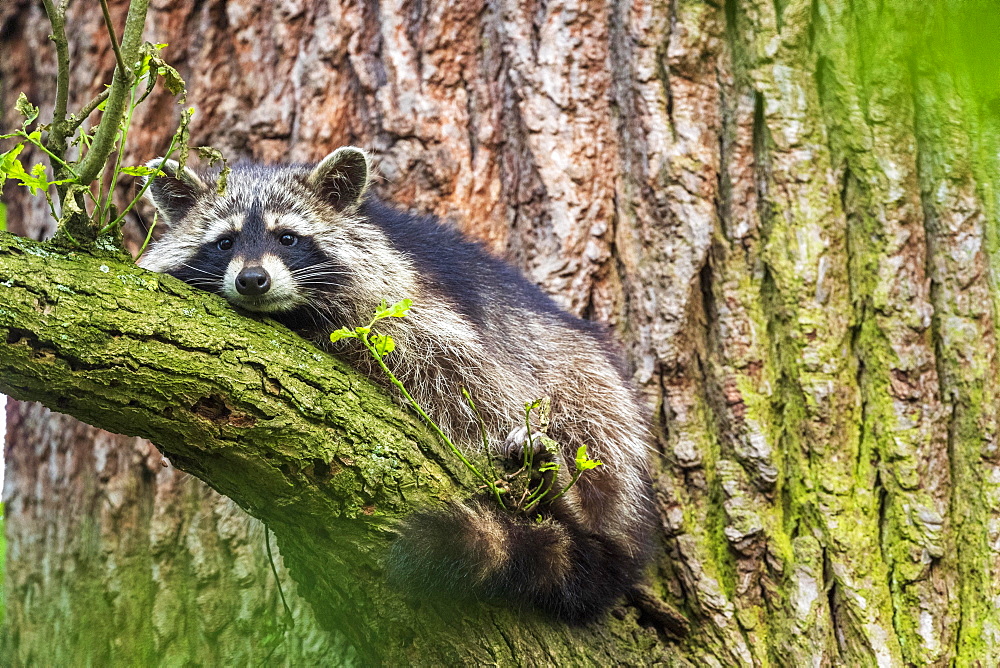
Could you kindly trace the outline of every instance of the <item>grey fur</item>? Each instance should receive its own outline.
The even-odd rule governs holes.
[[[335,327],[365,323],[381,300],[413,299],[411,315],[379,322],[380,332],[393,335],[397,347],[387,360],[406,387],[451,437],[466,448],[482,447],[476,418],[458,391],[465,386],[485,419],[491,451],[499,457],[511,454],[511,432],[523,423],[524,403],[544,396],[552,399],[549,435],[563,446],[563,472],[571,472],[577,448],[587,444],[591,458],[600,459],[605,465],[583,475],[578,486],[557,503],[554,515],[583,534],[599,537],[625,556],[637,573],[645,563],[651,516],[647,465],[649,433],[642,409],[597,336],[567,324],[564,317],[530,308],[487,309],[481,323],[471,320],[408,255],[396,248],[383,230],[358,212],[369,184],[370,162],[362,150],[347,146],[336,151],[314,168],[243,166],[233,170],[226,193],[219,196],[196,175],[185,172],[175,179],[176,165],[149,192],[154,204],[167,214],[168,229],[139,262],[140,266],[165,273],[190,262],[202,247],[228,230],[239,230],[244,214],[255,203],[263,203],[266,229],[289,228],[311,239],[351,277],[338,292],[320,292],[299,283],[291,271],[281,278],[285,287],[316,307],[319,317],[299,332],[330,350],[328,335]],[[479,543],[493,536],[495,563],[476,566],[479,580],[505,567],[504,530],[486,531],[497,523],[469,506],[453,515],[468,525],[468,516],[481,516]],[[385,381],[367,354],[346,353],[354,365],[375,380]],[[552,539],[552,564],[570,560],[568,541]],[[215,289],[248,310],[263,310],[228,288]],[[408,554],[423,554],[437,548],[418,542]],[[589,612],[566,612],[568,618],[586,618]],[[563,530],[554,525],[547,530],[560,537]]]

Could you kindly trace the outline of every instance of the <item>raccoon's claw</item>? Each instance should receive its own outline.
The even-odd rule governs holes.
[[[532,454],[539,454],[543,452],[545,448],[542,439],[543,434],[538,431],[532,431],[530,445],[528,442],[528,432],[527,427],[523,425],[512,430],[506,438],[503,445],[501,454],[505,457],[511,459],[519,459],[523,458],[527,446]]]

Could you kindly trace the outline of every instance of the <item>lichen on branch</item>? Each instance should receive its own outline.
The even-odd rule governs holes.
[[[173,278],[144,271],[122,256],[69,252],[5,234],[0,241],[0,331],[7,345],[0,347],[0,389],[18,398],[36,400],[102,428],[152,439],[167,452],[185,458],[210,456],[199,468],[206,481],[262,514],[264,506],[304,503],[302,489],[321,488],[326,497],[322,511],[327,517],[353,517],[361,513],[397,515],[407,507],[397,489],[409,489],[408,499],[441,494],[467,476],[436,452],[440,446],[420,423],[355,371],[277,324],[242,317],[218,297],[192,289]],[[244,490],[249,468],[277,471],[294,490]]]

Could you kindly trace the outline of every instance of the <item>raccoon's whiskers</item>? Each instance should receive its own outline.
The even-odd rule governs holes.
[[[187,263],[181,262],[181,265],[187,268],[205,275],[206,276],[211,278],[220,279],[224,276],[222,272],[211,272],[191,265]]]
[[[301,272],[332,268],[337,268],[341,269],[341,273],[348,273],[343,270],[343,265],[335,261],[329,260],[294,268],[291,270],[293,274]]]
[[[297,269],[290,272],[293,277],[298,278],[321,276],[338,276],[349,275],[349,272],[339,271],[316,267],[305,267],[307,268]]]
[[[317,278],[317,279],[296,280],[297,284],[303,287],[317,287],[315,288],[331,287],[332,283],[330,280]]]

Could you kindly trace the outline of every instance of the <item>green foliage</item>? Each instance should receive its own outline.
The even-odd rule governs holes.
[[[575,459],[576,467],[578,471],[582,471],[591,470],[603,464],[600,460],[593,460],[589,459],[586,445],[583,445],[578,448]]]
[[[123,167],[120,171],[121,174],[137,177],[141,177],[154,176],[158,174],[159,170],[144,166],[137,166],[133,167]]]
[[[39,115],[39,109],[29,103],[25,95],[21,92],[16,103],[16,108],[25,118],[20,129],[11,133],[0,135],[0,139],[8,139],[16,137],[22,139],[14,147],[4,153],[0,153],[0,188],[2,188],[8,178],[18,180],[20,185],[29,188],[32,195],[36,195],[39,191],[47,191],[50,186],[64,183],[68,180],[47,180],[45,166],[41,163],[35,164],[30,171],[26,170],[18,157],[24,149],[26,142],[45,150],[41,142],[41,131],[37,129],[31,132],[27,132],[29,127]]]
[[[96,187],[81,173],[91,153],[98,150],[100,128],[116,119],[110,117],[107,107],[117,80],[77,114],[48,125],[37,123],[39,108],[32,104],[22,92],[15,105],[24,118],[19,129],[0,135],[0,139],[16,141],[13,146],[0,154],[0,189],[8,178],[29,189],[32,195],[44,194],[52,216],[60,221],[60,229],[69,234],[68,220],[81,218],[87,221],[88,236],[117,235],[127,215],[162,171],[142,165],[130,166],[122,164],[134,113],[155,89],[158,82],[183,105],[186,100],[186,86],[178,72],[163,59],[161,52],[168,45],[145,42],[140,45],[127,77],[128,85],[124,110],[117,122],[107,154],[115,158],[106,162],[97,173]],[[176,157],[182,167],[187,159],[190,122],[195,110],[189,107],[181,111],[179,123],[165,154],[166,158]],[[120,211],[114,203],[114,194],[121,176],[143,179],[143,184],[137,195]],[[198,152],[211,166],[219,162],[223,165],[216,185],[220,195],[224,190],[230,168],[219,150],[209,147],[197,147]],[[39,162],[28,169],[18,158],[28,144],[48,155],[52,169]],[[88,130],[83,128],[84,122],[93,112],[103,112],[101,121]],[[78,146],[80,158],[73,160],[66,159],[66,149]],[[61,217],[57,212],[53,189],[61,204]]]
[[[208,146],[201,146],[196,148],[200,158],[210,167],[220,162],[222,166],[216,181],[216,192],[220,195],[224,194],[231,169],[228,165],[228,161],[219,150]]]
[[[35,120],[39,114],[39,108],[31,104],[27,99],[26,95],[22,91],[19,95],[16,101],[15,106],[16,110],[23,115],[26,119],[24,126],[26,126]]]
[[[420,415],[470,471],[483,483],[483,487],[491,492],[501,508],[514,512],[529,513],[543,503],[550,503],[562,496],[577,483],[584,472],[602,465],[601,461],[589,459],[586,444],[578,448],[575,459],[575,471],[569,483],[553,494],[560,469],[558,443],[546,435],[552,405],[548,398],[540,398],[525,404],[526,445],[523,449],[523,467],[508,475],[488,477],[469,461],[457,446],[425,411],[386,364],[386,357],[396,350],[396,343],[390,335],[373,332],[373,328],[379,321],[389,318],[402,318],[408,315],[412,306],[412,300],[404,299],[391,305],[383,299],[368,325],[352,328],[341,328],[330,333],[330,340],[335,343],[347,339],[356,339],[360,341],[392,383],[402,394],[414,410]],[[484,451],[488,452],[489,444],[486,426],[469,392],[463,387],[461,392],[467,403],[478,419]],[[535,462],[535,443],[544,455],[539,462]],[[517,500],[510,504],[504,502],[504,496]],[[533,422],[540,426],[536,431]]]
[[[378,320],[388,317],[398,317],[402,318],[407,316],[412,305],[412,300],[408,299],[403,299],[389,307],[384,299],[380,306],[376,311],[373,323]]]
[[[0,188],[7,179],[14,179],[22,186],[28,188],[32,195],[45,194],[53,217],[59,219],[50,190],[55,186],[67,186],[61,193],[68,193],[70,186],[85,186],[74,191],[89,200],[89,214],[93,224],[103,232],[107,232],[121,223],[125,215],[136,204],[135,199],[121,212],[116,211],[112,203],[114,188],[122,174],[133,176],[151,176],[150,171],[143,167],[123,167],[121,162],[134,110],[152,93],[158,79],[164,76],[169,91],[183,94],[183,85],[178,89],[176,71],[165,66],[152,67],[153,62],[162,62],[155,54],[163,45],[147,45],[143,45],[143,56],[134,68],[127,109],[118,127],[112,150],[117,156],[108,173],[107,167],[99,179],[96,192],[80,178],[75,167],[83,160],[67,161],[53,152],[43,139],[43,133],[52,133],[52,126],[36,124],[40,111],[21,93],[15,106],[24,118],[20,129],[0,135],[0,139],[18,139],[13,147],[0,155]],[[83,117],[74,119],[76,133],[69,138],[69,146],[78,145],[84,155],[91,149],[98,125],[88,131],[82,128]],[[18,157],[29,144],[47,154],[54,167],[51,171],[40,162],[27,170]],[[102,109],[106,101],[87,106],[92,112]],[[186,132],[187,126],[183,116],[178,132]]]

